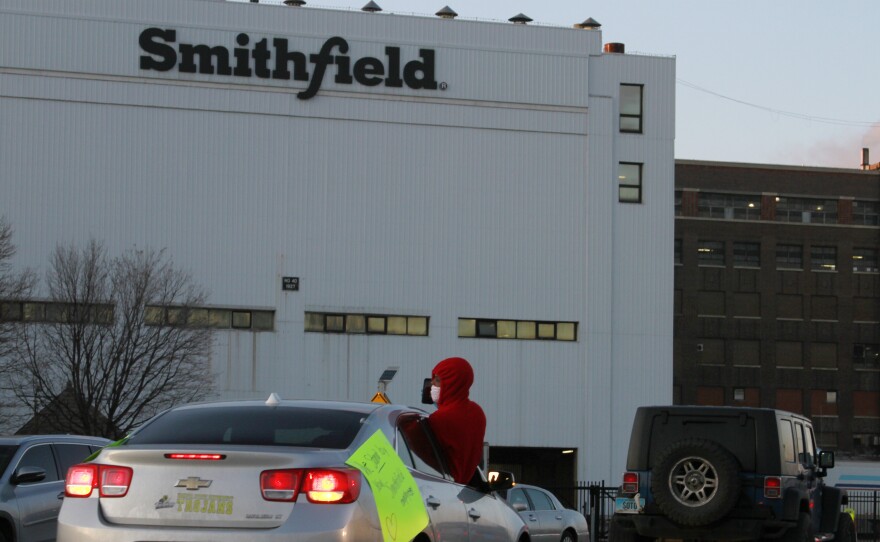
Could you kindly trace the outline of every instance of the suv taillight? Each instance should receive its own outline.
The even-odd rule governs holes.
[[[309,501],[313,503],[332,503],[341,504],[354,502],[358,498],[361,485],[361,477],[360,472],[354,469],[286,469],[265,471],[261,473],[260,482],[262,495],[265,500],[294,502],[300,492],[305,492]]]
[[[126,467],[88,463],[71,466],[68,470],[65,481],[65,497],[84,498],[91,496],[93,490],[97,487],[100,496],[112,498],[125,496],[130,486],[133,475],[132,468]]]
[[[781,487],[782,485],[780,477],[765,477],[764,482],[764,498],[781,498]]]
[[[622,491],[625,493],[636,493],[640,490],[638,489],[639,483],[639,477],[638,473],[630,472],[626,472],[623,474],[623,478]]]

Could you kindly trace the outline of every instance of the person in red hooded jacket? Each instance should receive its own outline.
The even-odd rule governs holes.
[[[444,451],[452,476],[457,483],[468,484],[474,475],[482,457],[486,425],[486,417],[481,407],[475,402],[469,399],[469,391],[474,379],[473,368],[464,358],[452,357],[443,360],[436,365],[432,372],[432,382],[431,395],[438,408],[428,419],[429,425]]]

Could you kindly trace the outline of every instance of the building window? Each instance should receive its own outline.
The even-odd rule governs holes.
[[[833,390],[812,390],[811,395],[811,416],[837,416],[837,391]]]
[[[837,253],[837,247],[812,246],[811,249],[811,269],[813,270],[836,271]]]
[[[167,306],[147,306],[144,315],[146,325],[161,326],[178,326],[200,328],[223,329],[241,329],[255,331],[273,331],[275,311],[269,310],[193,307]]]
[[[826,199],[776,197],[776,221],[806,223],[837,224],[838,200]]]
[[[112,324],[114,320],[114,306],[110,304],[92,304],[38,301],[0,301],[0,322],[21,321],[47,323],[74,324]]]
[[[724,242],[719,241],[701,240],[698,243],[698,265],[717,265],[721,266],[725,265],[725,253]]]
[[[865,272],[874,273],[878,272],[878,250],[875,248],[854,248],[852,257],[853,261],[853,272]]]
[[[803,249],[802,245],[786,244],[779,244],[776,248],[776,265],[777,269],[803,269]]]
[[[458,329],[458,336],[465,338],[484,338],[530,340],[577,341],[577,322],[559,322],[483,319],[475,318],[459,318]]]
[[[682,216],[682,191],[676,190],[674,193],[674,212],[675,216]]]
[[[733,250],[734,266],[745,267],[760,267],[760,243],[744,242],[734,242]]]
[[[633,84],[620,84],[620,132],[642,133],[643,95],[643,85]]]
[[[621,162],[618,169],[619,189],[619,201],[629,203],[642,203],[642,163],[633,163]]]
[[[428,330],[429,318],[425,316],[387,315],[351,313],[339,313],[305,312],[305,332],[379,335],[428,336]]]
[[[698,198],[698,216],[706,218],[749,220],[760,220],[761,212],[761,197],[757,195],[742,195],[706,192],[700,192]]]
[[[860,225],[876,226],[880,225],[880,202],[864,201],[855,200],[857,201],[853,201],[853,224]]]
[[[680,265],[683,263],[682,244],[682,239],[674,239],[674,262],[676,265]]]
[[[853,346],[853,357],[852,359],[854,368],[865,369],[880,369],[880,344],[874,343],[855,343]]]

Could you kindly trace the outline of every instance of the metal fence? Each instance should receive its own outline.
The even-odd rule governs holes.
[[[591,542],[595,542],[608,539],[608,525],[614,510],[614,501],[619,487],[604,486],[604,482],[579,482],[577,486],[561,487],[544,487],[556,495],[560,502],[567,507],[580,511],[587,518],[590,528]]]
[[[855,511],[856,529],[858,539],[860,540],[877,542],[880,537],[880,490],[848,490],[848,507]]]
[[[591,542],[607,541],[609,522],[614,512],[614,501],[619,487],[608,487],[602,483],[582,482],[576,486],[562,487],[548,487],[566,507],[578,510],[587,517],[591,534]],[[855,511],[857,536],[859,541],[880,542],[880,490],[848,490],[848,507]]]

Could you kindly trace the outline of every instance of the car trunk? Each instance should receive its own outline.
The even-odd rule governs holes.
[[[208,454],[216,452],[208,449],[177,448],[148,449],[120,447],[105,449],[94,462],[99,464],[127,466],[133,469],[129,492],[124,497],[100,497],[101,514],[108,523],[149,526],[153,525],[216,528],[273,528],[284,524],[296,506],[310,506],[304,495],[298,496],[296,503],[265,500],[262,496],[260,478],[263,471],[273,469],[292,469],[317,466],[342,466],[345,456],[339,451],[321,451],[310,449],[298,452],[290,448],[266,447],[231,450],[227,446],[220,454],[224,458],[211,460],[171,459],[166,456],[172,453]]]

